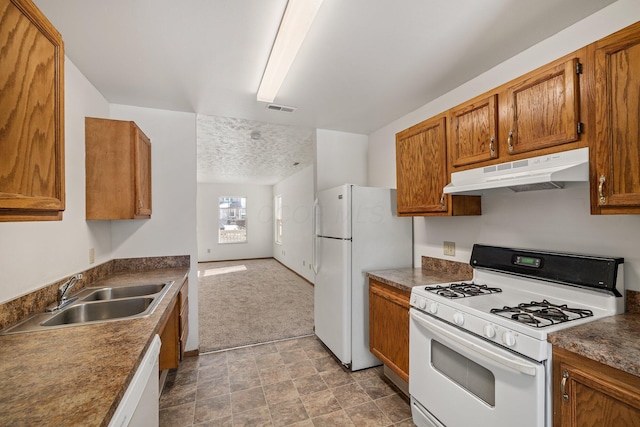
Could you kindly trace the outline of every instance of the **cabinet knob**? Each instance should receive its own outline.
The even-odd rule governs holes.
[[[514,148],[512,141],[513,139],[513,130],[510,130],[509,133],[507,142],[508,146],[508,149],[510,153],[513,152]]]
[[[599,199],[599,204],[603,206],[606,202],[606,198],[604,195],[604,185],[606,181],[606,177],[602,174],[599,179],[598,191]]]

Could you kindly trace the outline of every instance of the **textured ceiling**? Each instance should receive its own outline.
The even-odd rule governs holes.
[[[274,124],[241,119],[198,115],[197,120],[197,181],[213,183],[244,183],[272,185],[312,164],[314,159],[314,143],[315,129]]]
[[[369,134],[613,2],[612,0],[325,0],[275,100],[276,104],[298,107],[292,114],[269,111],[264,103],[256,102],[256,94],[287,0],[33,0],[63,35],[66,54],[110,103],[192,112],[207,116],[230,117],[257,122]],[[254,164],[250,169],[244,166],[235,171],[238,180],[268,181],[287,170],[268,171]],[[212,176],[224,168],[226,179],[232,179],[231,163],[220,165],[212,155],[207,162],[199,162],[199,176]],[[276,146],[293,145],[279,154],[286,163],[296,159],[298,139],[269,141]],[[237,165],[253,164],[248,159],[276,159],[253,152],[233,155]],[[267,150],[252,143],[222,146],[219,142],[210,151],[232,149]],[[211,136],[217,141],[231,140],[228,134]]]

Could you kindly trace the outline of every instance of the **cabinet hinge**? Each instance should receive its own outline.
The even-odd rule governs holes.
[[[577,134],[581,134],[583,130],[583,124],[582,122],[578,122],[577,125]]]
[[[576,62],[576,74],[582,74],[582,63],[578,62],[577,64]]]

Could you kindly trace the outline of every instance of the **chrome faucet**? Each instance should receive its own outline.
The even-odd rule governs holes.
[[[74,302],[78,299],[77,297],[67,298],[68,294],[77,281],[83,277],[82,272],[73,276],[59,287],[57,295],[57,304],[55,307],[47,309],[46,311],[50,312],[59,310]]]

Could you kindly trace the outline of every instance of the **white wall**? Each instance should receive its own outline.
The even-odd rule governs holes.
[[[414,265],[419,266],[422,255],[443,258],[442,245],[444,240],[456,242],[456,256],[450,259],[468,262],[473,242],[529,248],[562,250],[625,257],[625,284],[628,289],[640,290],[640,254],[636,242],[640,241],[640,215],[604,216],[590,216],[589,211],[589,194],[587,184],[576,184],[563,190],[551,190],[514,194],[498,192],[483,196],[482,216],[450,218],[414,218]],[[636,0],[620,0],[615,3],[510,59],[428,104],[375,132],[369,136],[369,185],[395,187],[395,133],[491,89],[633,23],[640,20],[640,3]]]
[[[312,213],[314,201],[314,167],[310,166],[273,186],[273,196],[282,195],[283,224],[282,244],[273,243],[273,257],[311,282],[314,282],[314,274],[311,268],[312,258]]]
[[[84,116],[108,116],[109,107],[107,102],[69,59],[65,58],[65,170],[66,206],[62,221],[38,222],[0,222],[0,303],[10,300],[82,270],[89,268],[89,248],[95,248],[95,263],[99,264],[111,259],[111,239],[109,223],[90,223],[85,221]]]
[[[191,268],[188,280],[193,284],[197,284],[196,198],[196,114],[113,104],[110,107],[110,118],[121,120],[133,120],[151,140],[152,148],[152,217],[147,220],[129,220],[111,221],[111,226],[113,258],[126,258],[179,255],[191,255]],[[197,286],[189,286],[189,313],[190,332],[186,347],[187,351],[198,347],[198,299]]]
[[[316,157],[315,161],[316,175],[316,191],[320,191],[347,183],[359,185],[367,185],[367,163],[368,137],[364,135],[320,129],[316,130]]]
[[[197,183],[197,223],[198,257],[199,262],[255,258],[273,257],[273,211],[272,186],[241,184],[225,184]],[[218,244],[219,204],[219,197],[247,197],[247,243]]]

